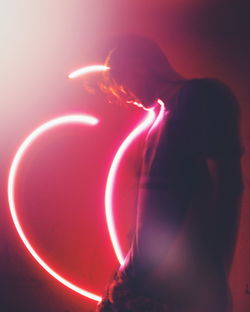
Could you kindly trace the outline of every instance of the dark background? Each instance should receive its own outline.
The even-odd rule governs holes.
[[[187,78],[200,77],[212,77],[220,79],[230,86],[238,99],[241,110],[241,132],[245,153],[242,159],[245,187],[242,205],[239,234],[230,281],[234,300],[235,312],[248,312],[250,308],[250,189],[250,105],[250,42],[249,1],[235,0],[164,0],[146,1],[56,0],[52,1],[2,0],[0,4],[0,33],[1,37],[0,64],[1,71],[0,142],[0,180],[1,184],[0,237],[0,312],[36,311],[40,312],[61,312],[95,311],[95,303],[78,295],[61,285],[41,269],[22,244],[12,223],[7,202],[7,185],[8,171],[13,155],[24,138],[35,128],[47,120],[64,114],[87,113],[100,118],[100,124],[93,128],[77,126],[67,126],[53,130],[36,141],[25,156],[17,178],[17,193],[18,213],[28,236],[44,258],[60,272],[79,285],[101,294],[117,263],[109,241],[104,218],[103,201],[105,182],[110,162],[120,142],[140,119],[144,113],[135,108],[129,109],[106,103],[100,94],[91,95],[84,92],[82,80],[69,81],[66,74],[79,67],[103,62],[105,45],[110,36],[125,32],[132,32],[149,36],[158,42],[177,71]],[[139,141],[129,152],[119,174],[116,192],[116,208],[117,222],[124,252],[128,248],[133,230],[138,158],[141,146]]]

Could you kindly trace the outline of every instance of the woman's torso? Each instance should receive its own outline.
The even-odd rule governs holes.
[[[185,115],[183,119],[183,107],[191,101],[182,96],[182,87],[166,105],[171,110],[165,116],[160,126],[149,132],[145,144],[138,199],[137,227],[134,241],[124,268],[125,275],[134,278],[147,291],[162,292],[161,297],[187,294],[187,299],[192,301],[197,294],[204,300],[214,300],[208,296],[213,296],[212,290],[218,288],[218,292],[222,289],[227,289],[227,284],[223,269],[222,259],[218,258],[213,249],[216,244],[213,234],[213,221],[216,217],[216,213],[211,205],[211,199],[213,187],[207,166],[206,158],[201,150],[199,134],[189,129],[190,119],[186,124]],[[185,89],[192,88],[196,83],[200,84],[202,80],[187,81],[184,85]]]

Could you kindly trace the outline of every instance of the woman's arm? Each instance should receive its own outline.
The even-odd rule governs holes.
[[[237,234],[239,225],[240,209],[243,186],[241,170],[240,156],[238,155],[230,154],[224,157],[207,158],[207,164],[213,186],[213,195],[212,204],[216,214],[216,218],[213,225],[214,227],[215,239],[217,242],[217,252],[221,255],[224,260],[224,265],[226,273],[229,274],[233,258],[237,238]]]

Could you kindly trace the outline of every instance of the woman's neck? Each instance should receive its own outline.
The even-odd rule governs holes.
[[[170,106],[172,101],[173,103],[173,99],[187,80],[183,78],[182,79],[174,81],[169,82],[165,82],[158,86],[156,94],[157,96],[157,98],[161,99],[165,104],[167,107],[169,102]]]

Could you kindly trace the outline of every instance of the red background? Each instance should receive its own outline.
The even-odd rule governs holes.
[[[73,0],[53,1],[3,0],[0,12],[2,48],[0,52],[1,82],[0,146],[1,160],[0,172],[1,186],[0,234],[2,239],[0,245],[0,308],[2,312],[31,311],[94,311],[95,304],[60,285],[43,271],[31,257],[20,241],[12,223],[8,209],[6,190],[8,170],[13,156],[21,141],[36,127],[47,120],[64,114],[79,113],[88,113],[100,119],[100,124],[92,128],[83,126],[67,126],[52,130],[34,143],[25,157],[17,179],[18,210],[23,224],[32,241],[49,263],[81,286],[85,286],[100,294],[117,264],[109,239],[105,225],[103,201],[105,182],[110,162],[120,142],[140,119],[144,113],[136,108],[129,109],[106,103],[101,94],[87,94],[80,79],[72,81],[67,79],[67,74],[78,67],[103,62],[105,45],[110,36],[125,32],[133,32],[149,36],[158,42],[177,71],[187,78],[200,77],[215,77],[227,83],[232,89],[239,100],[242,116],[241,130],[245,153],[242,159],[245,188],[242,205],[241,220],[236,252],[230,280],[235,303],[235,312],[246,312],[250,310],[250,295],[246,291],[246,284],[250,285],[250,215],[249,210],[250,196],[249,185],[250,181],[249,88],[250,63],[249,59],[250,45],[249,36],[250,26],[248,20],[249,6],[246,1],[208,1],[188,0],[127,1]],[[116,192],[116,212],[118,225],[124,250],[128,248],[133,229],[137,174],[141,146],[139,141],[129,152],[119,174]]]

